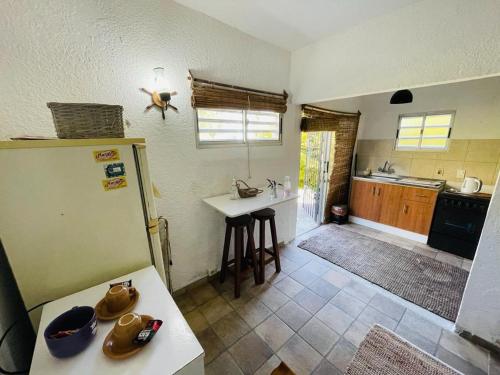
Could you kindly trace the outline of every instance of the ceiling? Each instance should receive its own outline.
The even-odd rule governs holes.
[[[174,0],[178,3],[203,13],[255,37],[291,51],[295,50],[330,35],[341,32],[375,17],[388,13],[421,0]]]

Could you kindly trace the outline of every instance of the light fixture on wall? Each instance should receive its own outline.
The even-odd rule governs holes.
[[[156,106],[156,107],[160,109],[162,113],[162,118],[165,119],[165,112],[169,107],[176,112],[178,112],[178,109],[170,103],[172,96],[178,95],[176,91],[169,91],[167,87],[166,81],[164,75],[164,67],[158,67],[153,69],[154,73],[154,90],[151,92],[144,88],[140,90],[150,95],[152,103],[144,109],[147,111]]]
[[[413,95],[410,90],[405,89],[403,90],[399,90],[395,92],[392,96],[390,100],[390,104],[401,104],[412,103],[413,99]]]

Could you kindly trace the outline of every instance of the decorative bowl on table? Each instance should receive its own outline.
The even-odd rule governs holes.
[[[95,312],[94,308],[87,306],[79,306],[65,312],[53,320],[47,327],[44,332],[44,337],[48,348],[51,354],[56,357],[61,358],[69,357],[77,354],[84,350],[90,344],[96,333],[97,324]]]

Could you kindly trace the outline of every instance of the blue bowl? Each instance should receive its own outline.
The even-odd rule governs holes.
[[[50,352],[53,356],[60,358],[70,357],[79,353],[87,347],[95,336],[97,323],[94,308],[87,306],[79,306],[65,312],[53,320],[47,327],[44,332],[44,337]],[[53,338],[52,335],[60,331],[74,330],[78,328],[78,331],[68,336],[60,338]]]

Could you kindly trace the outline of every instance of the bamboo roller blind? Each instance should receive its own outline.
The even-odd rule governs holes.
[[[235,86],[198,79],[191,76],[192,95],[191,100],[193,108],[216,108],[266,111],[270,111],[280,113],[285,113],[287,109],[286,103],[288,95],[285,91],[281,94]]]
[[[304,105],[302,108],[301,123],[300,127],[302,132],[325,131],[330,131],[334,132],[334,149],[330,151],[334,153],[334,162],[331,171],[325,208],[325,218],[329,218],[332,205],[347,204],[348,200],[353,152],[356,139],[359,120],[361,112],[353,113],[333,111],[312,106]]]

